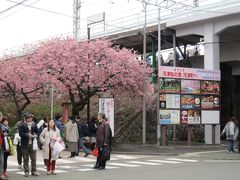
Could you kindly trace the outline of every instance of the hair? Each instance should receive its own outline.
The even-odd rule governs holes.
[[[101,112],[99,112],[98,115],[100,115],[104,120],[105,118],[105,114]]]
[[[50,119],[48,122],[48,131],[50,131],[50,127],[49,124],[51,120],[52,122],[53,120],[54,124],[53,130],[56,131],[56,127],[55,122],[53,119]]]
[[[57,120],[61,118],[61,116],[62,115],[58,114],[55,116],[55,120],[56,118]]]
[[[3,123],[5,121],[9,121],[8,117],[4,116],[3,115],[1,123],[2,122]]]
[[[97,119],[94,117],[92,117],[90,121],[94,123],[96,123]]]

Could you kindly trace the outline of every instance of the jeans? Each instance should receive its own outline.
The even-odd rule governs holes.
[[[234,140],[228,140],[228,151],[233,152],[234,150],[233,146],[234,144]]]
[[[3,173],[3,162],[4,156],[3,149],[1,148],[3,148],[0,144],[0,177]]]
[[[33,150],[33,147],[31,146],[27,147],[22,147],[22,153],[24,161],[24,171],[25,173],[29,173],[29,156],[31,160],[31,173],[35,173],[36,171],[36,150]]]
[[[85,154],[90,154],[89,150],[88,150],[84,144],[84,137],[80,137],[82,138],[79,138],[79,143],[78,141],[79,148],[78,149],[82,148]]]

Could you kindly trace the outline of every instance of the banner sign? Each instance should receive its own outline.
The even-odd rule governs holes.
[[[189,79],[202,80],[219,81],[220,81],[220,71],[218,70],[212,70],[200,69],[188,68],[174,67],[164,66],[160,66],[159,71],[159,77],[165,78],[184,79]]]
[[[107,121],[107,122],[110,126],[112,130],[112,134],[114,138],[114,98],[107,98],[103,97],[105,98],[99,98],[99,112],[104,113],[106,117]]]

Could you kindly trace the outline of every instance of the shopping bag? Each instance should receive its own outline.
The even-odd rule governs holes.
[[[38,145],[37,138],[34,138],[33,141],[33,150],[38,150]]]
[[[10,137],[8,143],[9,141],[9,155],[12,156],[14,155],[14,148],[13,143],[11,139]]]
[[[98,148],[96,146],[92,152],[92,155],[96,157],[100,156],[99,155]]]
[[[53,156],[56,156],[65,149],[65,147],[64,143],[57,141],[54,143],[53,149],[53,153],[52,151]]]
[[[111,151],[109,147],[104,147],[102,151],[102,156],[103,160],[108,161],[110,160],[110,155]]]
[[[4,141],[5,149],[7,151],[11,150],[9,148],[8,138],[6,137],[4,137]]]

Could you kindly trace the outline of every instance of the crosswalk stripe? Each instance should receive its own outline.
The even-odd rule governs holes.
[[[115,155],[115,157],[122,159],[136,159],[136,157],[127,155]]]
[[[79,167],[75,166],[58,166],[58,168],[69,169],[75,169]]]
[[[148,160],[146,161],[153,162],[163,163],[172,164],[178,164],[182,162],[174,161],[160,160]]]
[[[10,172],[20,171],[20,169],[12,169],[8,168],[7,171]]]
[[[158,165],[161,165],[163,163],[158,163],[154,162],[156,163],[152,162],[148,162],[138,161],[129,161],[126,163],[134,164],[147,165],[154,165],[152,166],[156,165],[154,166]]]
[[[93,159],[81,157],[75,157],[75,159],[83,162],[95,162],[96,160],[97,159]]]
[[[170,158],[167,159],[170,160],[183,162],[198,162],[198,160],[186,159]]]
[[[120,167],[108,166],[107,164],[106,169],[116,169]],[[93,168],[94,165],[90,164],[85,164],[87,165],[81,165],[85,167],[89,167]]]
[[[84,169],[76,169],[76,171],[85,172],[90,171],[94,171],[94,169],[86,168]]]
[[[64,159],[58,159],[57,162],[59,164],[71,164],[76,162]]]
[[[116,166],[129,167],[140,167],[140,165],[136,165],[124,163],[107,163],[110,165]]]
[[[37,171],[47,172],[48,171],[44,168],[37,168]],[[55,170],[56,173],[66,173],[68,171],[60,170]]]

